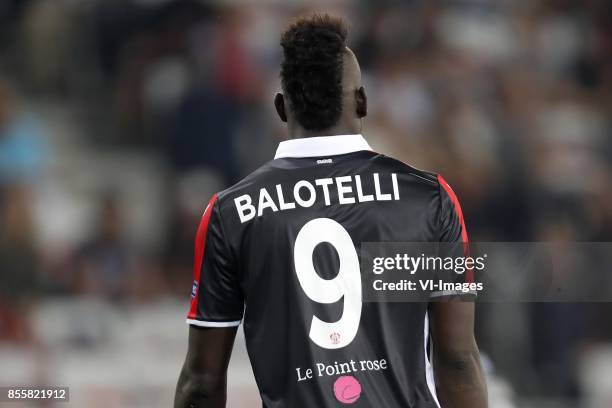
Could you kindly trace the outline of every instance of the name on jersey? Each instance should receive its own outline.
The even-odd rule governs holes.
[[[305,208],[312,207],[318,200],[322,200],[327,207],[334,204],[345,205],[366,202],[399,200],[400,196],[397,175],[393,173],[383,177],[390,177],[390,183],[384,183],[392,188],[388,190],[382,190],[380,173],[374,173],[368,176],[363,176],[372,178],[373,191],[364,191],[362,176],[360,175],[316,179],[313,181],[301,180],[290,186],[279,184],[271,191],[265,188],[261,188],[257,197],[245,194],[234,199],[236,207],[241,223],[246,222],[262,215],[267,212],[275,212],[294,209],[299,206]]]

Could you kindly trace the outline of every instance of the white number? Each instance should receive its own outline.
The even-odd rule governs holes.
[[[295,268],[298,279],[303,290],[310,299],[318,303],[329,304],[337,302],[344,297],[344,305],[342,317],[338,321],[331,323],[325,322],[313,315],[309,335],[314,343],[326,349],[336,349],[344,347],[351,343],[357,334],[362,308],[362,296],[361,277],[358,256],[351,238],[345,228],[337,222],[328,218],[319,218],[312,220],[305,224],[299,232],[295,241],[294,254]],[[329,280],[321,278],[315,270],[312,257],[315,247],[324,241],[332,245],[338,253],[340,263],[338,275],[334,278]]]

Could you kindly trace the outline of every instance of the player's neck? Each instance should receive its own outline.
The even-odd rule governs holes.
[[[312,137],[327,136],[346,135],[353,134],[357,134],[361,133],[361,125],[358,126],[354,125],[338,125],[327,129],[315,131],[305,129],[299,126],[297,126],[289,131],[289,137],[292,139],[307,138]]]

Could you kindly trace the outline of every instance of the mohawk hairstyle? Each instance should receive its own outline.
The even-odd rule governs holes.
[[[302,17],[291,24],[283,34],[280,43],[283,49],[283,60],[281,66],[281,79],[283,88],[288,98],[289,106],[298,123],[306,129],[315,131],[327,129],[337,124],[342,112],[342,95],[343,55],[346,45],[348,28],[342,19],[323,14],[317,14],[307,17]]]

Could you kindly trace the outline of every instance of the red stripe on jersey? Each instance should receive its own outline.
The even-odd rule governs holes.
[[[215,203],[217,199],[217,194],[214,194],[206,207],[196,234],[195,246],[194,269],[193,274],[194,276],[193,289],[196,293],[192,293],[191,303],[188,315],[188,319],[197,319],[198,298],[199,299],[201,271],[204,258],[208,227],[213,209]]]
[[[461,207],[458,199],[456,195],[450,186],[442,176],[438,174],[437,177],[438,181],[447,193],[449,196],[454,206],[455,211],[460,222],[461,228],[461,239],[463,243],[465,256],[469,256],[469,243],[468,236]],[[471,269],[469,269],[466,274],[466,282],[474,282],[474,271]]]

